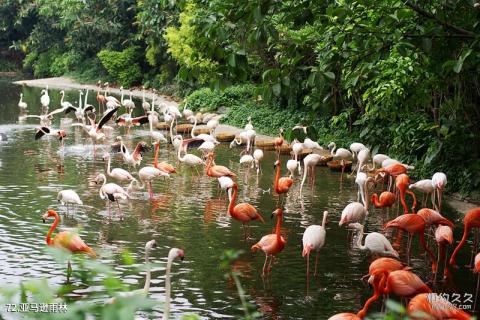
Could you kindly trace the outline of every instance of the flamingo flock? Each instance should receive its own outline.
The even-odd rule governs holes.
[[[413,182],[408,174],[412,167],[384,154],[372,155],[368,147],[361,143],[352,143],[348,148],[337,148],[336,142],[330,142],[327,147],[331,156],[341,161],[341,179],[343,184],[347,161],[352,160],[356,163],[351,175],[355,175],[355,183],[358,187],[357,201],[346,204],[342,212],[328,212],[322,209],[321,224],[306,226],[302,238],[302,247],[299,254],[306,259],[306,282],[310,281],[310,253],[315,252],[314,278],[322,272],[320,251],[332,250],[326,238],[328,231],[328,220],[334,219],[356,235],[356,240],[347,239],[352,249],[367,252],[372,258],[368,272],[368,283],[373,287],[373,294],[356,313],[346,312],[331,316],[329,320],[344,319],[362,319],[367,317],[371,304],[382,304],[382,297],[394,296],[402,299],[409,314],[421,311],[435,319],[472,319],[470,314],[446,300],[432,301],[429,295],[434,294],[432,288],[438,281],[447,281],[452,268],[457,268],[456,257],[468,241],[471,229],[475,231],[470,264],[473,272],[478,273],[480,269],[480,257],[477,253],[479,240],[480,208],[469,210],[463,221],[464,234],[456,247],[453,233],[454,223],[441,215],[443,194],[447,184],[447,176],[441,172],[435,172],[431,178]],[[159,104],[156,111],[155,99],[147,103],[144,87],[142,93],[142,108],[144,115],[137,117],[131,116],[136,108],[130,90],[128,99],[122,87],[120,100],[108,94],[109,84],[99,82],[96,98],[98,110],[87,103],[88,91],[83,104],[81,91],[78,106],[66,101],[62,92],[61,108],[47,113],[51,102],[47,88],[42,91],[40,101],[44,114],[32,117],[40,118],[40,126],[36,131],[35,140],[48,136],[57,137],[62,143],[76,127],[80,127],[92,144],[95,158],[95,145],[103,150],[104,169],[92,179],[98,186],[98,195],[105,203],[111,216],[111,203],[116,203],[118,216],[122,216],[120,203],[131,200],[133,192],[148,188],[148,201],[155,200],[154,185],[155,181],[173,179],[178,172],[174,165],[159,160],[160,143],[172,143],[178,160],[177,165],[190,167],[197,173],[190,178],[196,179],[203,174],[218,181],[220,189],[228,192],[228,214],[232,219],[242,223],[245,242],[255,238],[250,229],[250,222],[269,223],[254,205],[239,199],[239,176],[227,166],[216,164],[215,148],[219,143],[215,135],[221,116],[195,114],[185,106],[181,113],[177,107]],[[274,259],[278,259],[286,245],[295,246],[295,239],[287,240],[282,231],[282,223],[291,213],[286,208],[287,197],[293,198],[291,189],[298,183],[300,192],[297,201],[301,198],[307,175],[314,182],[316,165],[326,158],[314,152],[323,150],[319,143],[307,138],[302,142],[296,140],[291,143],[292,158],[285,162],[289,175],[282,177],[281,148],[286,145],[282,127],[273,142],[276,152],[275,173],[272,179],[272,187],[277,198],[270,218],[275,220],[273,233],[265,235],[249,247],[253,252],[262,251],[265,255],[261,275],[270,278]],[[61,221],[59,213],[50,209],[41,217],[44,221],[50,218],[55,219],[46,237],[46,245],[65,248],[73,253],[84,253],[94,259],[98,254],[76,234],[70,231],[59,232],[53,239],[52,234]],[[257,176],[263,174],[261,168],[264,151],[255,147],[256,134],[251,119],[247,118],[245,129],[232,142],[231,146],[246,144],[239,157],[240,164],[256,169]],[[410,264],[412,242],[416,234],[425,253],[425,264],[431,267],[432,277],[423,281]],[[170,285],[170,269],[174,259],[184,257],[183,250],[174,248],[169,251],[166,273],[166,299],[164,318],[169,319]],[[195,134],[195,129],[188,138],[175,133],[174,128],[182,118],[196,127],[200,120],[205,123],[208,133]],[[377,209],[396,211],[398,216],[386,222],[381,230],[372,231],[368,224],[369,217],[379,214]],[[154,143],[141,141],[129,152],[126,142],[130,130],[144,125],[149,127],[145,138],[151,138]],[[69,210],[84,204],[75,190],[66,189],[58,192],[57,200]],[[68,115],[72,110],[77,121],[69,128],[52,129],[52,118],[59,114]],[[127,293],[148,295],[152,273],[147,269],[145,288]],[[154,147],[154,162],[142,167],[143,155],[151,150],[150,145]],[[111,168],[111,158],[118,156],[128,168]],[[155,129],[161,115],[169,130],[163,134]],[[112,129],[125,126],[125,136],[111,137]],[[145,245],[146,262],[156,243],[152,240]],[[193,145],[200,145],[201,157],[189,152]],[[26,113],[28,107],[20,94],[19,108]],[[406,250],[400,245],[404,231],[408,236]],[[292,130],[302,130],[307,134],[307,126],[295,126]],[[432,240],[438,247],[436,256],[431,249]],[[417,203],[416,192],[423,195],[422,203]],[[303,158],[303,169],[300,155],[308,149],[309,154]],[[436,275],[441,264],[443,268],[443,277]],[[448,260],[448,246],[455,247]],[[126,113],[118,115],[120,108],[125,108]],[[370,189],[375,189],[370,199],[368,193]],[[406,195],[413,199],[410,206]],[[109,302],[114,303],[120,294]],[[429,195],[431,208],[427,207]],[[69,261],[67,270],[72,271]]]

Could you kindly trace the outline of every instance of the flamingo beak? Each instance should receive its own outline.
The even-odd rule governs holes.
[[[46,221],[48,218],[48,213],[45,213],[42,217],[43,224],[44,223],[46,223]]]

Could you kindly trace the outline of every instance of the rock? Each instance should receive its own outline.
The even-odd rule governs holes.
[[[220,142],[232,142],[235,137],[235,133],[223,132],[221,133],[216,134],[216,139]]]
[[[156,126],[157,129],[160,130],[169,130],[169,127],[167,123],[165,122],[158,122]]]
[[[176,126],[176,132],[179,133],[188,133],[192,130],[193,126],[192,124],[186,123],[184,124],[180,124]]]
[[[331,171],[339,172],[343,169],[342,168],[341,160],[332,160],[328,162],[327,161],[327,166],[329,167]],[[343,172],[350,172],[352,167],[352,161],[346,160],[344,161],[345,165],[345,171]]]

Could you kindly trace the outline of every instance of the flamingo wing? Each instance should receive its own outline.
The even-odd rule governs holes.
[[[119,108],[120,107],[116,107],[112,109],[104,113],[104,114],[100,120],[97,127],[97,131],[101,129],[113,116],[117,111]]]

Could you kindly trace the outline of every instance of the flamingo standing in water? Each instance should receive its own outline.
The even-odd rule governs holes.
[[[98,89],[97,90],[96,100],[98,105],[99,110],[102,112],[103,112],[102,108],[105,108],[105,105],[107,101],[105,96],[101,94],[102,85],[100,80],[98,80],[97,85]]]
[[[406,270],[396,270],[389,273],[387,278],[386,283],[384,290],[384,294],[390,294],[392,293],[399,297],[404,298],[408,298],[420,293],[431,293],[432,291],[417,275],[410,271]]]
[[[223,176],[232,177],[236,177],[236,176],[231,170],[224,166],[216,165],[212,165],[214,161],[215,155],[214,153],[209,153],[207,156],[206,173],[209,177],[218,178]]]
[[[317,274],[318,254],[325,243],[326,233],[326,226],[328,211],[324,211],[323,214],[322,225],[311,225],[306,228],[303,234],[302,242],[303,246],[302,257],[307,256],[307,279],[309,276],[309,261],[310,253],[312,250],[316,252],[315,265],[314,276],[318,275]]]
[[[19,107],[21,111],[25,112],[26,111],[28,106],[27,107],[27,103],[23,101],[23,93],[20,93],[20,99],[18,103],[18,107]]]
[[[345,224],[349,225],[347,224],[358,222],[364,222],[368,213],[367,209],[365,207],[362,203],[358,202],[353,202],[351,203],[350,203],[343,209],[339,223],[339,227]]]
[[[339,148],[337,149],[335,142],[330,142],[328,146],[329,149],[331,149],[331,154],[334,158],[342,160],[341,161],[342,168],[341,175],[341,180],[343,180],[343,176],[345,169],[346,163],[345,165],[345,160],[347,160],[352,158],[352,153],[348,150],[344,148]]]
[[[440,294],[433,293],[433,297],[431,293],[420,293],[411,299],[407,307],[407,312],[411,317],[413,319],[418,319],[417,315],[423,314],[422,319],[446,319],[469,320],[473,317],[466,312],[457,308]],[[430,318],[426,318],[427,315],[432,317]]]
[[[311,183],[313,187],[313,185],[315,181],[315,173],[314,169],[318,162],[325,160],[325,156],[324,158],[323,156],[316,154],[313,153],[308,155],[303,159],[304,165],[304,169],[302,181],[300,187],[300,195],[302,194],[303,186],[306,180],[308,174],[310,171],[311,177]]]
[[[50,98],[48,92],[48,86],[47,88],[42,90],[41,93],[42,94],[40,99],[42,107],[48,109],[50,102]]]
[[[58,200],[61,204],[66,206],[67,210],[67,213],[69,210],[69,204],[73,205],[75,208],[75,205],[83,205],[83,203],[80,198],[79,196],[74,190],[66,189],[67,190],[62,190],[58,192],[57,197],[57,202]]]
[[[434,208],[439,211],[441,211],[442,200],[442,196],[443,190],[444,190],[447,183],[447,176],[442,172],[436,172],[432,177],[432,185],[434,188],[433,196],[434,202]]]
[[[293,179],[290,177],[280,177],[281,164],[280,160],[277,159],[274,165],[274,168],[276,168],[276,173],[274,179],[274,190],[277,194],[279,197],[279,201],[282,194],[286,194],[290,189],[293,184]]]
[[[257,175],[259,174],[260,170],[260,161],[263,159],[264,155],[263,150],[259,149],[255,149],[253,153],[253,157],[254,157],[255,164],[257,171]]]
[[[277,160],[279,160],[280,153],[280,149],[284,142],[283,132],[284,132],[283,128],[280,128],[279,131],[279,136],[275,138],[274,143],[276,151],[277,156]]]
[[[128,172],[128,171],[121,168],[115,168],[111,169],[111,157],[109,153],[108,152],[104,154],[103,159],[103,160],[108,162],[107,163],[106,174],[110,177],[118,181],[123,182],[130,182],[136,179]]]
[[[253,206],[247,203],[240,203],[236,205],[235,204],[238,194],[238,186],[235,182],[231,187],[227,187],[227,193],[231,189],[233,189],[233,194],[230,201],[228,208],[228,212],[233,219],[237,220],[242,222],[244,231],[244,236],[247,240],[247,232],[246,227],[250,221],[257,220],[261,220],[264,224],[264,219]]]
[[[372,296],[366,301],[363,308],[356,314],[363,319],[366,316],[369,306],[374,302],[382,295],[386,279],[389,273],[397,270],[401,270],[405,268],[403,264],[399,261],[395,259],[386,257],[382,257],[375,260],[370,264],[369,269],[369,274],[366,276],[369,276],[368,282],[372,285],[374,291]]]
[[[153,198],[152,180],[158,177],[169,177],[169,174],[158,169],[152,166],[148,166],[141,168],[138,173],[141,184],[139,185],[137,184],[139,188],[143,189],[147,184],[148,186],[149,197],[151,201]]]
[[[384,229],[392,227],[396,227],[400,229],[404,230],[409,233],[407,249],[408,260],[410,256],[410,251],[413,234],[417,233],[419,236],[420,242],[424,249],[429,255],[432,261],[432,272],[435,273],[437,268],[436,260],[433,254],[426,244],[424,235],[425,231],[426,223],[424,219],[420,216],[416,214],[405,214],[400,216],[395,219],[390,221],[386,225],[385,223]]]
[[[53,239],[51,237],[53,232],[56,228],[60,222],[60,218],[57,212],[50,209],[41,217],[44,223],[51,217],[54,217],[54,221],[47,234],[46,239],[46,244],[53,247],[65,249],[73,253],[84,253],[88,255],[93,258],[95,258],[96,254],[94,250],[87,245],[85,243],[77,234],[70,231],[64,231],[57,233]],[[67,278],[67,283],[72,270],[70,261],[68,261]]]
[[[234,182],[230,177],[223,176],[216,179],[218,180],[221,189],[226,191],[228,195],[228,199],[230,202],[232,198],[231,193]],[[220,194],[221,196],[221,192],[220,190]]]
[[[119,146],[121,150],[119,150],[122,155],[123,159],[125,163],[134,167],[135,167],[140,164],[143,158],[143,152],[151,150],[149,146],[143,141],[138,142],[133,152],[131,154],[126,147],[123,142],[123,139],[119,136],[115,139],[120,142]],[[114,151],[116,151],[116,147],[112,149],[114,149]]]
[[[394,193],[388,191],[384,191],[379,196],[375,193],[372,195],[371,200],[375,208],[391,208],[395,202],[396,198]]]
[[[356,223],[350,223],[349,227],[358,230],[358,235],[357,246],[360,250],[364,251],[368,250],[372,255],[392,257],[399,259],[399,255],[397,251],[393,249],[392,245],[384,235],[377,232],[373,232],[368,234],[365,239],[365,242],[362,246],[362,241],[364,233],[364,226],[358,222]]]
[[[455,249],[450,258],[449,263],[452,266],[456,266],[456,257],[458,253],[461,248],[465,243],[468,237],[470,230],[474,228],[480,228],[480,207],[478,207],[468,211],[464,217],[463,221],[464,223],[464,230],[462,238]],[[473,245],[474,250],[476,250],[478,243],[478,237],[476,232],[475,234],[475,239]]]
[[[154,143],[155,148],[154,151],[155,153],[153,166],[158,169],[166,173],[171,174],[176,173],[176,169],[171,165],[168,163],[164,161],[160,162],[158,162],[158,156],[160,148],[160,141],[162,140],[158,140],[158,141]],[[166,138],[164,141],[166,142]]]
[[[197,156],[193,154],[189,154],[185,151],[187,146],[185,144],[185,150],[183,147],[184,142],[183,141],[183,137],[179,135],[180,144],[178,148],[178,152],[177,155],[179,161],[191,167],[196,169],[197,171],[198,176],[200,176],[197,166],[205,164],[203,160]],[[182,151],[186,153],[184,156],[181,155]]]
[[[437,265],[439,265],[441,261],[445,260],[444,269],[444,277],[447,277],[448,273],[448,268],[446,258],[446,246],[453,244],[453,231],[451,227],[447,226],[439,226],[435,231],[435,239],[437,243],[438,248],[437,261]],[[435,272],[434,280],[432,281],[436,282],[437,272]]]
[[[426,206],[427,200],[429,193],[431,196],[432,207],[434,204],[434,193],[433,195],[434,188],[431,179],[422,179],[424,180],[420,180],[415,183],[409,185],[409,189],[420,192],[424,194],[422,203],[423,203],[424,208]]]
[[[103,174],[99,174],[94,180],[95,184],[103,183],[99,190],[99,194],[101,199],[103,200],[107,199],[108,207],[108,211],[110,214],[110,202],[116,202],[118,207],[119,214],[122,214],[118,200],[121,199],[126,200],[124,199],[130,198],[129,194],[121,187],[114,183],[106,183],[106,176]]]
[[[376,171],[376,175],[375,178],[376,182],[381,176],[384,179],[388,177],[388,191],[392,191],[390,190],[393,184],[393,179],[395,179],[398,175],[407,173],[407,169],[403,164],[399,163],[394,163],[392,164],[381,168]],[[391,159],[386,159],[389,160]]]
[[[272,213],[272,219],[275,214],[277,219],[277,221],[275,230],[275,234],[269,234],[262,237],[259,242],[258,242],[251,247],[251,250],[254,252],[259,249],[265,253],[265,260],[262,271],[262,275],[265,275],[266,271],[269,273],[271,269],[271,265],[273,260],[273,256],[279,253],[285,248],[286,241],[282,235],[281,237],[281,228],[283,216],[283,211],[280,207]],[[269,256],[271,258],[267,270],[267,262]]]

